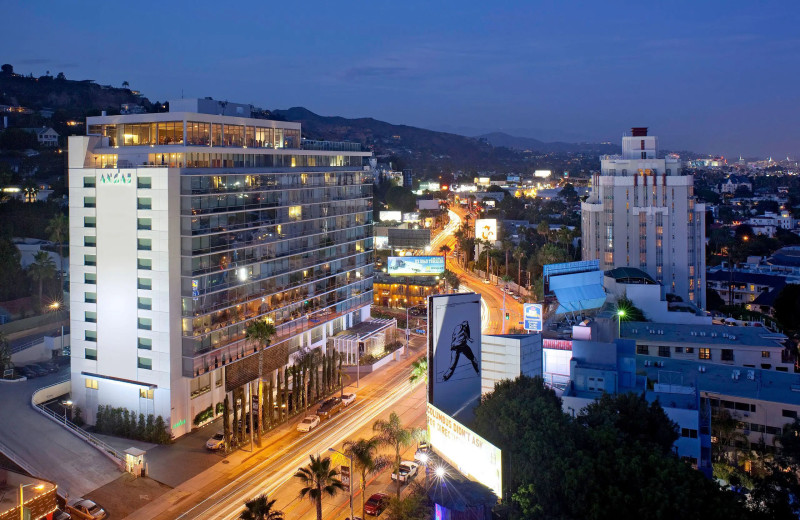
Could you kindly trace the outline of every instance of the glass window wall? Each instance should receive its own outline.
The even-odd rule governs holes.
[[[182,121],[177,121],[173,122],[161,122],[157,123],[158,143],[160,145],[183,144],[184,130]]]
[[[186,130],[187,136],[187,145],[206,146],[210,145],[210,124],[202,122],[187,122]]]
[[[244,126],[240,125],[230,125],[226,124],[224,127],[224,146],[233,147],[242,147],[244,144]]]

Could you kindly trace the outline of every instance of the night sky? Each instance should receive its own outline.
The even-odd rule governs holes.
[[[630,126],[649,126],[664,148],[734,156],[800,156],[800,31],[800,3],[747,0],[671,2],[486,2],[375,1],[365,2],[188,2],[177,8],[170,2],[79,2],[5,2],[0,9],[0,62],[13,64],[17,73],[64,72],[69,79],[90,79],[118,86],[125,80],[152,100],[207,96],[269,108],[303,106],[323,115],[365,117],[470,135],[498,131],[545,140],[617,142]]]

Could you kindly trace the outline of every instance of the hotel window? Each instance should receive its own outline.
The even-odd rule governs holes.
[[[670,347],[668,346],[659,346],[659,354],[657,354],[661,357],[669,357],[671,356]]]
[[[295,206],[290,206],[288,209],[288,215],[290,220],[295,221],[302,219],[302,207],[299,205]]]
[[[123,139],[122,146],[137,146],[155,144],[155,123],[137,123],[135,124],[126,124],[122,125]]]
[[[255,147],[272,147],[272,128],[265,128],[255,127]]]
[[[84,246],[87,247],[96,247],[96,236],[85,236],[84,239]]]
[[[152,198],[146,197],[138,197],[137,200],[137,209],[142,210],[148,210],[152,209]]]
[[[88,217],[84,217],[84,227],[87,228],[95,228],[96,226],[96,217],[92,217],[86,216]]]
[[[141,369],[152,370],[152,359],[148,358],[140,357],[138,357],[138,368]]]
[[[183,144],[183,122],[179,121],[177,122],[161,122],[157,123],[158,131],[158,145]]]
[[[683,353],[683,347],[675,347],[675,353]]]
[[[84,265],[87,266],[96,266],[96,255],[84,255]]]
[[[98,388],[98,380],[94,379],[87,378],[85,381],[85,388],[90,389],[97,390]]]
[[[97,277],[96,273],[85,273],[84,276],[84,282],[85,284],[89,284],[96,285],[97,281]]]
[[[85,351],[85,359],[90,360],[97,360],[97,350],[92,348],[86,348]]]
[[[137,246],[138,250],[144,250],[148,251],[152,249],[152,240],[150,239],[138,239],[137,242]]]
[[[698,357],[699,355],[699,359],[704,360],[711,360],[711,355],[710,348],[701,348],[700,347]]]
[[[154,390],[152,389],[141,389],[139,390],[140,398],[149,399],[151,400],[154,399]]]
[[[152,298],[143,297],[139,297],[138,299],[138,303],[137,305],[138,309],[147,310],[152,310]]]
[[[274,131],[274,148],[284,148],[283,138],[283,134],[284,130],[277,127]],[[292,166],[294,166],[294,155],[292,158]]]
[[[138,338],[137,343],[137,347],[138,349],[147,350],[152,350],[152,339],[150,338]]]
[[[247,126],[246,128],[245,145],[248,147],[255,147],[255,128],[251,126]]]
[[[784,417],[796,419],[798,416],[798,414],[796,410],[792,410],[784,409],[782,411],[782,416]]]
[[[152,219],[150,218],[138,218],[137,221],[137,229],[140,230],[151,230],[152,228]]]
[[[762,351],[761,353],[761,357],[764,358],[770,358],[770,352],[768,351]]]
[[[186,130],[187,136],[187,145],[208,146],[210,142],[210,124],[201,122],[187,122]]]
[[[152,270],[152,259],[148,259],[138,258],[137,261],[137,268],[141,270]]]
[[[224,140],[225,146],[240,147],[244,145],[244,126],[240,125],[230,125],[226,124],[224,127]]]
[[[96,293],[92,292],[86,292],[85,295],[85,303],[97,303],[97,297]]]
[[[732,349],[722,349],[721,354],[721,360],[724,361],[733,361],[734,359],[734,354]]]
[[[83,187],[96,187],[96,177],[92,176],[85,176],[83,179]]]
[[[689,438],[696,439],[698,435],[698,433],[696,429],[682,428],[681,431],[681,436],[684,437]]]
[[[152,319],[150,318],[141,318],[141,317],[137,319],[137,328],[141,330],[152,330]]]
[[[84,207],[87,208],[95,208],[96,206],[96,197],[84,197]]]
[[[637,352],[635,353],[642,355],[649,355],[649,346],[647,345],[637,345]]]
[[[212,126],[211,134],[212,146],[222,146],[222,124],[218,124],[214,123]]]
[[[85,311],[85,316],[84,321],[88,323],[96,323],[97,321],[97,316],[96,312],[90,311]]]
[[[143,290],[152,290],[152,279],[148,278],[138,278],[137,281],[137,288]]]
[[[86,330],[85,333],[85,341],[93,342],[97,342],[97,332],[92,330]]]
[[[686,353],[689,354],[693,354],[694,352],[694,347],[686,347],[685,350]]]
[[[151,189],[152,187],[152,178],[150,177],[137,177],[137,188],[140,189]]]

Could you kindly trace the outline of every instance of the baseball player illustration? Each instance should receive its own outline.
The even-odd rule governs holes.
[[[473,343],[470,330],[469,322],[465,320],[455,327],[452,334],[451,347],[450,346],[452,363],[448,371],[443,377],[443,381],[449,380],[452,376],[459,362],[460,357],[462,354],[471,362],[476,374],[479,373],[479,368],[475,359],[474,353],[468,343]]]

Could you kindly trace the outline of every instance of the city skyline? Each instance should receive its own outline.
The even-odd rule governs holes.
[[[247,16],[219,24],[219,12],[204,7],[160,6],[160,12],[133,15],[124,6],[106,6],[101,10],[82,10],[56,5],[45,11],[21,4],[6,7],[9,18],[29,21],[11,26],[0,39],[7,51],[2,60],[21,74],[65,73],[69,79],[93,79],[102,84],[122,85],[123,80],[152,100],[213,96],[272,109],[303,106],[319,114],[362,117],[468,135],[498,131],[548,141],[617,141],[630,126],[648,126],[660,136],[665,150],[691,150],[700,153],[785,158],[798,156],[798,131],[789,124],[798,109],[793,86],[800,40],[788,36],[797,17],[778,2],[766,6],[735,2],[724,6],[679,4],[666,7],[621,4],[583,5],[568,11],[556,5],[517,6],[500,4],[488,12],[483,5],[470,2],[454,7],[409,6],[403,9],[379,5],[355,9],[319,4],[297,16],[293,6],[242,7]],[[200,27],[214,28],[207,33],[196,30]]]

